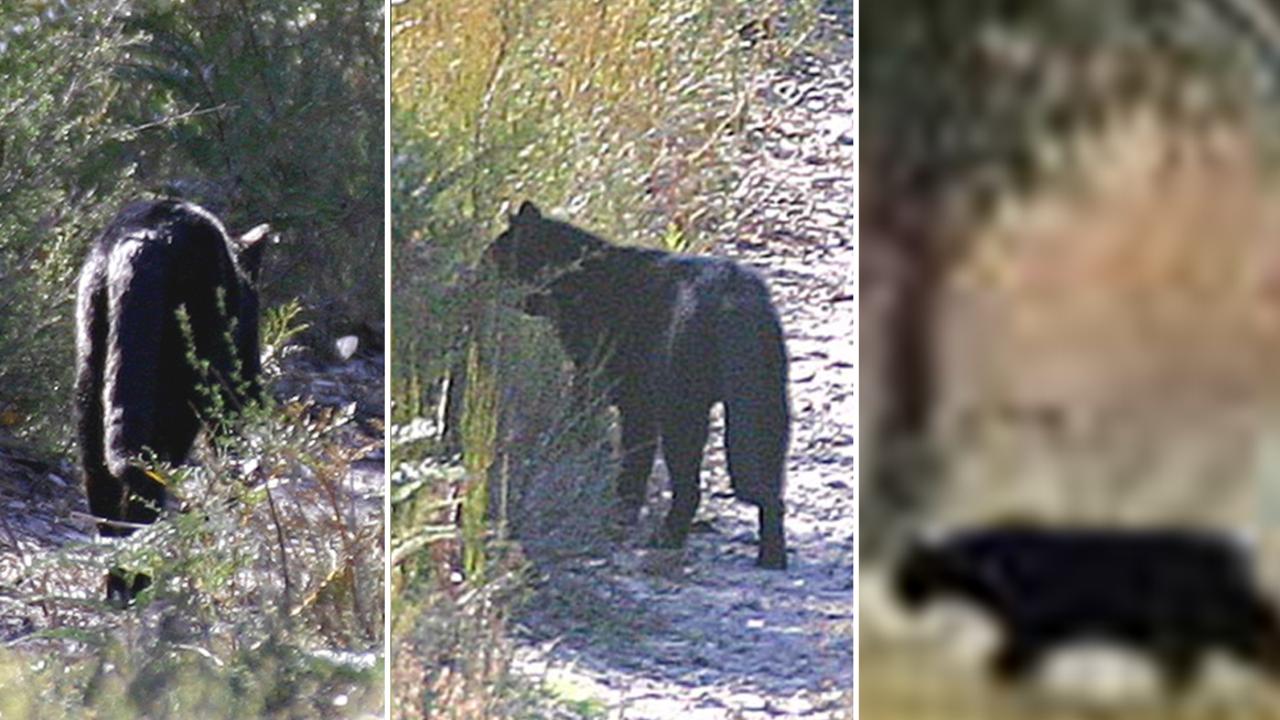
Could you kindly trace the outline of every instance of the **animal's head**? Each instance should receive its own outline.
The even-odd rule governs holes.
[[[488,247],[482,263],[495,269],[501,276],[526,282],[533,282],[553,274],[570,268],[590,250],[602,243],[598,239],[566,223],[546,218],[532,201],[524,201],[516,213],[508,218],[508,228]]]
[[[946,546],[945,541],[941,538],[916,537],[909,541],[908,547],[898,562],[893,579],[894,592],[898,600],[909,609],[919,609],[935,597],[956,585],[963,570]]]
[[[255,395],[258,391],[256,380],[260,367],[260,301],[258,284],[265,247],[275,240],[268,224],[260,224],[247,232],[232,238],[230,244],[238,274],[239,300],[236,310],[236,342],[242,367],[250,386],[250,393]]]
[[[233,243],[236,255],[236,264],[248,279],[251,285],[255,288],[260,274],[262,259],[265,247],[274,237],[271,233],[269,225],[264,223],[257,226],[245,233],[234,239]]]

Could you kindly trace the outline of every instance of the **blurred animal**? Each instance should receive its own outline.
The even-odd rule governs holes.
[[[176,465],[184,461],[206,416],[215,406],[235,409],[259,394],[259,303],[256,285],[268,228],[264,224],[234,239],[215,216],[197,205],[175,199],[135,202],[121,210],[93,244],[81,271],[78,288],[76,400],[80,457],[90,511],[101,520],[98,530],[101,536],[125,536],[133,529],[118,523],[141,524],[154,522],[166,500],[162,481],[137,463],[148,452],[159,461]],[[141,573],[131,581],[116,568],[107,577],[107,600],[123,606],[150,583]],[[189,350],[205,367],[193,366]]]
[[[565,349],[581,373],[599,367],[621,419],[623,464],[617,488],[624,519],[634,521],[643,505],[659,439],[673,485],[673,504],[654,543],[661,547],[682,548],[701,497],[699,474],[713,403],[724,403],[729,471],[735,496],[758,507],[760,540],[757,565],[772,569],[786,568],[782,490],[789,426],[786,353],[780,323],[763,280],[728,259],[679,255],[662,251],[616,246],[567,223],[545,218],[535,205],[526,201],[485,255],[502,276],[536,285],[536,290],[526,299],[525,312],[550,318]]]
[[[1189,529],[1129,529],[1090,527],[1041,528],[1023,524],[965,530],[911,544],[896,568],[894,582],[896,595],[908,608],[917,609],[938,598],[949,597],[965,601],[990,614],[1001,630],[1002,644],[990,660],[993,676],[1003,681],[1023,681],[1036,670],[1046,653],[1076,640],[1107,640],[1142,652],[1156,661],[1170,690],[1182,690],[1195,678],[1205,654],[1217,648],[1280,677],[1280,617],[1254,581],[1249,552],[1221,534]]]

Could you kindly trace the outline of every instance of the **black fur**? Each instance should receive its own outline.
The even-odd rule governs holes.
[[[735,496],[759,507],[760,540],[758,565],[774,569],[786,568],[782,490],[789,425],[786,355],[780,323],[762,279],[727,259],[684,256],[660,251],[616,246],[566,223],[544,218],[533,204],[525,202],[486,255],[504,276],[541,286],[526,302],[526,311],[550,318],[567,353],[581,370],[602,362],[602,374],[621,417],[623,461],[617,490],[627,518],[634,520],[643,504],[659,438],[672,479],[674,499],[656,543],[664,547],[682,547],[700,499],[699,473],[713,403],[725,405],[727,457]]]
[[[210,407],[210,398],[198,390],[201,385],[220,393],[227,407],[234,409],[258,393],[259,354],[257,277],[266,230],[263,225],[240,238],[230,238],[219,220],[198,206],[174,200],[136,202],[122,209],[93,244],[81,271],[78,288],[76,400],[81,461],[91,513],[107,522],[152,523],[165,503],[164,487],[135,463],[147,451],[161,461],[176,465],[184,461]],[[117,570],[108,579],[109,599],[126,600],[148,583],[144,575],[129,584]],[[132,529],[103,521],[98,532],[105,536],[126,536]],[[211,370],[207,376],[196,371],[187,355],[190,345]],[[177,316],[180,307],[189,315],[191,342],[184,336]]]
[[[1065,643],[1085,639],[1111,641],[1142,651],[1158,663],[1169,687],[1176,691],[1193,681],[1205,653],[1218,648],[1280,676],[1280,616],[1257,587],[1246,550],[1220,535],[1187,529],[1040,528],[1013,525],[960,532],[932,542],[916,542],[903,557],[895,575],[896,594],[908,607],[918,608],[938,596],[952,596],[972,603],[989,613],[1002,628],[1003,644],[991,660],[992,671],[999,680],[1019,681],[1033,674],[1043,656]]]

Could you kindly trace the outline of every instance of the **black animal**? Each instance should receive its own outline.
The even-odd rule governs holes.
[[[1194,680],[1205,653],[1219,648],[1280,677],[1280,617],[1255,584],[1248,552],[1222,535],[1189,529],[1039,528],[1023,524],[962,531],[931,542],[917,541],[902,557],[894,580],[898,597],[910,608],[918,608],[936,597],[949,596],[968,601],[990,614],[1002,628],[1003,643],[991,659],[992,673],[1002,681],[1022,681],[1032,674],[1045,654],[1068,642],[1085,639],[1111,641],[1146,653],[1160,666],[1168,688],[1177,692]]]
[[[134,202],[121,210],[93,244],[79,277],[77,312],[77,372],[75,392],[81,460],[89,505],[103,536],[125,536],[133,529],[117,523],[152,523],[166,500],[164,485],[137,463],[148,452],[158,460],[177,465],[184,461],[208,412],[218,403],[232,411],[260,392],[257,381],[259,370],[259,303],[256,285],[267,228],[264,224],[238,238],[231,238],[220,221],[202,207],[176,200]],[[143,574],[129,582],[118,568],[107,576],[108,601],[125,604],[150,582]],[[197,369],[187,354],[190,348],[206,369]]]
[[[682,547],[701,496],[699,474],[712,404],[724,403],[729,470],[735,497],[758,506],[760,537],[757,565],[772,569],[785,569],[782,485],[789,429],[786,356],[780,322],[761,278],[728,260],[617,246],[563,222],[545,218],[533,204],[525,201],[485,256],[503,276],[538,285],[524,309],[552,320],[564,348],[580,372],[598,364],[612,401],[620,412],[623,457],[617,492],[624,515],[633,522],[642,506],[659,439],[673,483],[673,504],[654,543],[662,547]]]

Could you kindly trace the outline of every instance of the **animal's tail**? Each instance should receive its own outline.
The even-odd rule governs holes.
[[[780,507],[786,454],[789,438],[789,406],[787,392],[787,360],[781,326],[763,282],[753,275],[743,273],[732,276],[729,292],[725,295],[717,323],[717,346],[721,367],[721,390],[725,411],[725,441],[730,475],[735,496],[762,507]]]

